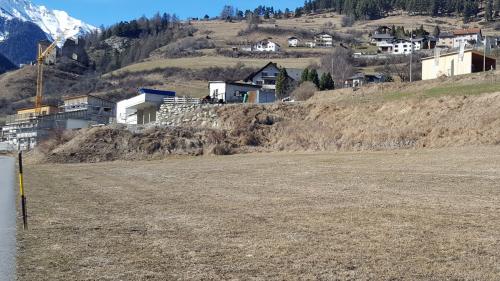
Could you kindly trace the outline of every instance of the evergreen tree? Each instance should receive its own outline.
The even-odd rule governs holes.
[[[466,0],[464,4],[463,11],[463,21],[466,23],[470,21],[474,14],[475,6],[473,2],[473,0]]]
[[[288,96],[291,89],[290,84],[289,77],[287,72],[285,68],[281,68],[276,81],[276,94],[277,98],[282,99]]]
[[[327,74],[325,73],[324,72],[321,76],[319,86],[319,90],[322,91],[326,90],[327,76],[326,78]]]
[[[440,32],[440,28],[438,25],[436,26],[435,27],[432,34],[434,37],[438,37],[440,35],[441,31]]]
[[[312,82],[313,83],[319,88],[320,84],[319,77],[316,69],[313,69],[309,71],[308,77],[308,81]]]
[[[300,81],[301,83],[305,82],[309,80],[309,71],[306,67],[302,73],[301,77],[301,81]]]
[[[493,13],[493,0],[486,0],[485,13],[485,19],[488,21],[492,21],[493,19],[494,14]]]
[[[335,83],[331,74],[332,73],[327,73],[326,78],[325,86],[324,84],[326,90],[334,90],[335,88]]]
[[[332,77],[330,73],[323,73],[321,76],[319,89],[322,91],[327,90],[333,90],[334,88],[334,82]]]
[[[330,9],[336,11],[337,13],[358,18],[372,19],[384,16],[388,12],[395,10],[405,10],[411,15],[430,15],[435,16],[444,15],[459,14],[468,20],[473,16],[477,16],[480,10],[479,5],[481,4],[485,12],[485,18],[490,15],[489,10],[491,10],[492,17],[496,17],[500,11],[500,0],[304,0],[304,6],[297,9],[299,13],[295,14],[298,18],[302,13],[309,13],[316,10],[325,10]]]

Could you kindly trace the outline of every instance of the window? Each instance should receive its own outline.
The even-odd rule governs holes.
[[[255,82],[257,83],[255,84],[259,85],[263,85],[263,81],[261,80]]]
[[[262,76],[268,76],[268,73],[266,72],[262,72]]]

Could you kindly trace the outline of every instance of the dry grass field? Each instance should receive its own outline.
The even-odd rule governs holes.
[[[169,59],[157,59],[149,61],[146,61],[128,66],[120,69],[112,73],[119,73],[122,71],[131,71],[129,72],[145,71],[157,68],[163,68],[174,67],[190,69],[202,69],[212,67],[233,67],[238,63],[242,63],[246,66],[259,68],[264,66],[270,61],[275,62],[282,66],[290,68],[304,68],[313,63],[318,63],[320,58],[298,58],[276,59],[264,59],[242,58],[236,58],[220,56],[203,56],[199,57],[189,57]]]
[[[500,147],[494,146],[431,150],[404,150],[388,152],[250,154],[224,157],[170,158],[161,161],[66,165],[29,165],[25,170],[30,216],[30,231],[18,233],[18,280],[358,280],[500,280],[500,174]]]

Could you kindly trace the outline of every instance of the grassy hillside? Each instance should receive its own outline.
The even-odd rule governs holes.
[[[204,56],[200,57],[194,57],[182,58],[166,59],[150,60],[125,67],[113,72],[114,75],[124,71],[135,72],[146,71],[160,68],[166,68],[173,67],[189,69],[203,69],[211,67],[232,67],[239,63],[241,63],[246,66],[258,68],[262,67],[270,61],[275,62],[285,67],[294,68],[304,68],[313,63],[318,63],[318,58],[302,58],[280,59],[261,59],[239,58],[235,58],[219,56]]]
[[[131,64],[103,75],[92,73],[89,68],[83,72],[72,72],[60,67],[48,67],[45,76],[46,87],[45,94],[46,102],[58,102],[61,96],[93,93],[117,100],[133,95],[137,87],[147,87],[177,91],[179,95],[186,95],[200,97],[206,95],[207,81],[215,78],[219,80],[242,79],[246,75],[229,76],[225,73],[218,76],[197,75],[204,72],[223,73],[220,69],[212,69],[216,67],[228,69],[244,66],[250,70],[260,68],[272,60],[282,66],[294,68],[304,68],[311,65],[319,65],[321,56],[331,53],[331,49],[288,48],[287,37],[294,35],[306,40],[317,32],[326,31],[359,39],[368,40],[367,34],[380,25],[402,25],[407,29],[416,28],[423,24],[426,29],[430,31],[438,24],[443,32],[463,26],[461,19],[444,17],[435,18],[422,16],[408,16],[403,13],[372,21],[358,21],[349,27],[341,27],[342,16],[332,13],[326,13],[315,15],[308,15],[298,18],[267,20],[261,24],[259,29],[247,31],[247,23],[243,21],[230,22],[222,21],[193,21],[182,29],[193,31],[192,37],[185,34],[176,39],[168,40],[169,44],[152,51],[150,56]],[[32,104],[35,93],[34,76],[34,68],[29,66],[0,76],[0,117],[14,112],[14,109]],[[267,56],[243,55],[239,57],[232,57],[230,53],[222,52],[234,47],[267,38],[279,42],[286,52],[277,56]],[[124,49],[134,49],[131,42],[137,41],[112,36],[106,40],[105,49],[110,52],[109,47],[116,45]],[[482,27],[485,34],[494,34],[493,24],[482,24],[476,22],[467,25]],[[470,89],[443,88],[434,90],[428,94],[433,95],[452,91],[456,93]],[[380,69],[380,65],[363,65],[354,69],[371,72],[375,72]],[[186,48],[200,40],[206,43],[200,49],[184,52]],[[374,50],[368,46],[353,46],[356,51],[370,52]],[[407,89],[388,94],[389,98],[405,95]],[[90,49],[101,48],[101,44],[92,41]],[[174,55],[168,51],[175,50]],[[115,57],[108,54],[110,59]]]
[[[266,105],[231,105],[209,109],[217,114],[217,121],[208,123],[187,122],[179,128],[149,129],[137,135],[120,128],[100,128],[88,130],[74,136],[70,136],[62,143],[50,143],[43,147],[43,151],[48,156],[45,160],[57,162],[87,162],[117,160],[155,159],[178,154],[198,155],[209,154],[227,154],[260,151],[343,151],[449,147],[473,145],[500,145],[500,119],[498,113],[500,102],[499,80],[496,73],[457,77],[452,79],[418,82],[413,84],[403,83],[382,84],[363,88],[357,91],[346,89],[317,93],[307,102],[281,103]],[[180,117],[191,120],[191,116]]]

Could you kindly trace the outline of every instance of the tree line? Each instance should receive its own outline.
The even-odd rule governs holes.
[[[192,36],[196,30],[193,27],[181,22],[175,14],[162,13],[158,13],[151,18],[143,17],[130,21],[123,21],[108,27],[101,27],[100,32],[93,32],[85,37],[86,48],[87,52],[94,52],[99,51],[104,52],[104,55],[98,56],[93,56],[93,64],[96,70],[100,72],[108,72],[139,61],[148,57],[155,50],[179,39]],[[122,39],[129,39],[129,43],[123,44],[122,49],[117,49],[107,45],[104,41],[113,37],[121,38],[120,41],[127,42]]]
[[[375,19],[383,17],[388,13],[395,10],[401,10],[406,11],[412,15],[448,16],[455,15],[459,15],[463,16],[465,22],[470,21],[473,17],[477,17],[481,10],[485,10],[485,19],[492,20],[500,13],[500,0],[306,0],[303,7],[300,8],[302,13],[309,13],[322,10],[331,10],[348,16],[352,16],[358,19]]]

